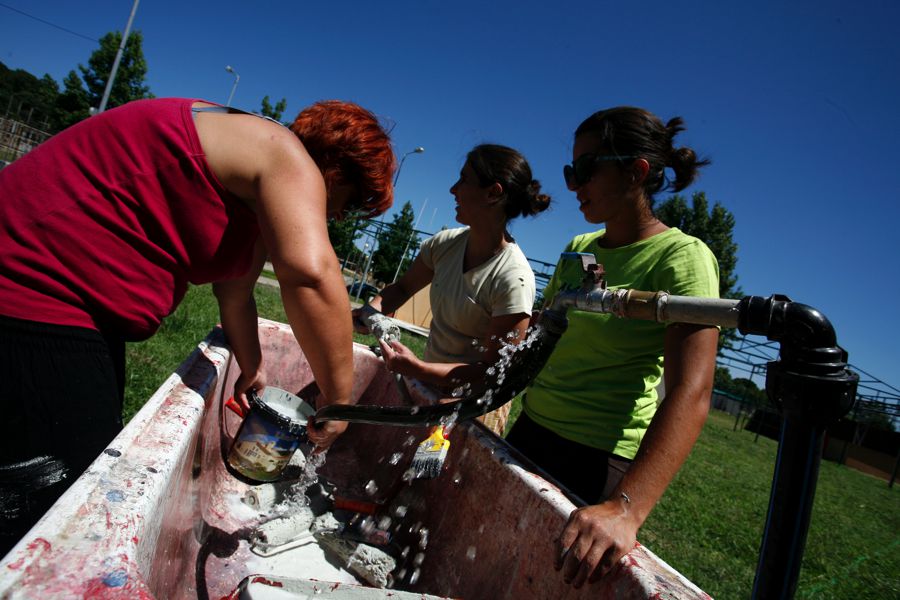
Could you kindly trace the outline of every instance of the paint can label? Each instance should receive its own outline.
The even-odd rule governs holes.
[[[248,478],[258,481],[273,481],[279,477],[297,449],[300,442],[297,436],[285,432],[281,426],[270,421],[259,411],[251,410],[242,423],[230,449],[227,460],[231,467]]]

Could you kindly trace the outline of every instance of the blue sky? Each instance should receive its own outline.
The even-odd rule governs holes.
[[[394,125],[392,134],[398,156],[421,145],[427,152],[407,157],[398,183],[396,207],[410,200],[427,232],[453,225],[453,201],[448,191],[469,148],[481,142],[505,143],[523,152],[554,202],[551,210],[534,219],[514,221],[511,230],[529,257],[553,263],[571,236],[589,230],[561,179],[561,165],[571,160],[572,133],[581,120],[597,109],[623,104],[646,107],[664,119],[682,115],[688,128],[679,140],[714,161],[690,190],[702,191],[735,214],[739,284],[746,293],[765,296],[778,292],[819,309],[832,321],[853,364],[898,388],[900,268],[897,237],[900,116],[900,35],[900,3],[888,0],[727,3],[708,1],[630,3],[595,1],[546,2],[497,0],[490,2],[235,2],[199,3],[143,0],[133,26],[144,34],[149,86],[157,96],[194,96],[225,103],[234,79],[224,68],[231,64],[241,78],[232,104],[257,111],[262,97],[288,98],[288,116],[320,98],[355,100]],[[125,26],[133,0],[56,1],[4,0],[0,5],[0,62],[60,80],[79,63],[85,63],[97,44],[12,11],[9,6],[92,39]]]

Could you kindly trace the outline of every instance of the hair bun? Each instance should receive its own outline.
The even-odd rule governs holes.
[[[540,193],[541,191],[541,185],[539,181],[534,179],[527,185],[527,190],[529,197],[529,209],[525,214],[531,216],[542,212],[548,208],[551,201],[550,195]]]

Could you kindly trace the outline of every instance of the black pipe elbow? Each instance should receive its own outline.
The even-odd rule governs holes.
[[[847,353],[837,345],[836,333],[831,323],[820,311],[807,305],[791,301],[787,296],[773,295],[767,298],[755,296],[746,297],[740,301],[738,307],[740,315],[738,328],[741,333],[763,335],[769,339],[781,342],[781,359],[787,365],[803,365],[803,370],[811,374],[824,375],[840,371],[846,367]]]
[[[740,314],[738,327],[742,334],[765,335],[768,339],[808,347],[827,347],[837,345],[836,336],[832,324],[820,311],[807,305],[793,302],[785,295],[773,295],[767,298],[756,296],[746,297],[740,301],[738,306]]]

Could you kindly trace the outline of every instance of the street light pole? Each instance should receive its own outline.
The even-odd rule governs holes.
[[[104,113],[111,91],[111,90],[131,28],[138,6],[140,0],[134,0],[133,6],[116,55],[112,67],[100,104],[95,114]]]
[[[410,234],[409,238],[408,238],[393,278],[391,283],[396,282],[398,277],[413,237],[415,237],[419,222],[427,204],[427,197],[424,202],[421,210],[413,226],[413,229]]]
[[[403,155],[398,166],[398,167],[393,184],[395,188],[397,183],[404,161],[408,155],[415,153],[424,153],[425,149],[423,147],[419,146],[408,152]]]
[[[228,64],[225,68],[226,71],[233,74],[236,77],[233,84],[227,101],[225,106],[230,106],[237,87],[239,82],[240,78],[239,74]]]
[[[403,164],[407,156],[411,154],[420,154],[425,152],[424,147],[419,146],[406,153],[402,156],[397,169],[393,183],[393,186],[396,187]],[[379,226],[372,237],[372,247],[374,252],[377,241],[377,234],[381,234],[381,226]],[[368,271],[371,261],[372,260],[367,261],[365,272],[363,276],[363,282],[367,281],[368,275]],[[383,213],[379,218],[379,223],[383,223],[385,213]]]

